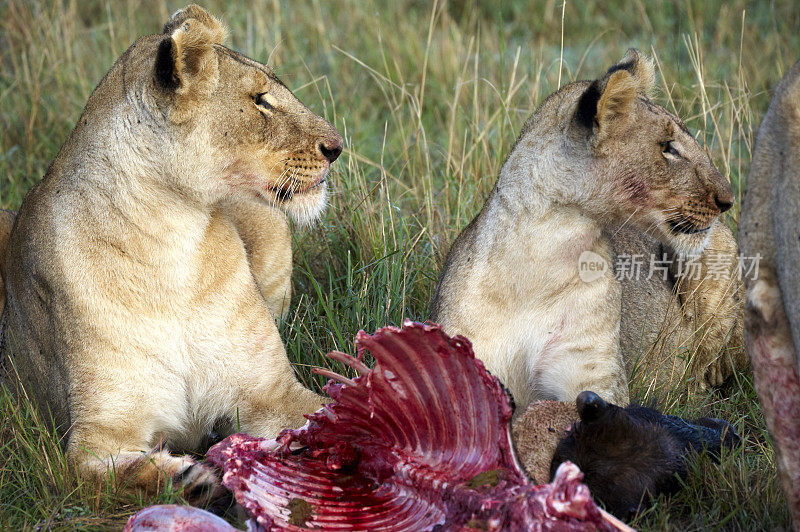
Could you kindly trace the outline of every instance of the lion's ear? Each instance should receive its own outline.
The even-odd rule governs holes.
[[[636,81],[627,70],[622,69],[611,73],[605,81],[605,86],[597,103],[595,117],[595,121],[601,131],[609,124],[616,120],[623,118],[628,114],[637,95],[637,86]]]
[[[189,19],[195,19],[205,26],[210,33],[213,42],[219,44],[223,43],[227,35],[227,30],[223,24],[204,9],[196,4],[191,4],[174,13],[170,19],[165,25],[162,34],[171,35],[180,25]]]
[[[634,48],[628,50],[623,58],[609,69],[603,79],[607,79],[614,73],[620,71],[626,71],[631,77],[634,83],[637,94],[645,96],[649,95],[653,88],[655,83],[655,76],[654,65],[652,59],[643,55]]]
[[[175,14],[165,26],[167,34],[159,45],[154,70],[155,79],[157,84],[174,94],[174,108],[170,118],[177,121],[182,121],[190,115],[195,103],[215,91],[219,77],[217,56],[213,46],[222,42],[225,36],[225,30],[217,20],[201,8],[191,5]]]
[[[592,82],[580,99],[576,113],[576,120],[583,125],[594,130],[599,135],[598,140],[614,124],[628,115],[637,97],[648,95],[654,84],[654,68],[651,60],[641,55],[638,51],[631,49],[626,54],[622,60],[610,68],[603,77]]]

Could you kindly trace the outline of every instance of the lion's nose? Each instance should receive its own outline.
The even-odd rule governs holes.
[[[707,192],[710,192],[711,198],[718,209],[722,213],[728,210],[733,206],[734,200],[733,191],[730,184],[716,168],[711,165],[709,172],[704,175],[708,187]],[[699,178],[702,173],[698,173]]]
[[[734,199],[732,194],[727,191],[723,191],[714,193],[714,201],[717,207],[720,211],[720,213],[723,213],[731,208],[733,204]]]
[[[334,139],[325,139],[319,142],[318,148],[323,157],[329,161],[329,163],[333,163],[338,158],[342,151],[343,147],[343,142],[341,137]]]

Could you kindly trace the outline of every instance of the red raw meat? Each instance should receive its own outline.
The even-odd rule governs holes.
[[[223,484],[234,492],[237,501],[252,517],[250,527],[271,530],[433,530],[631,530],[595,505],[576,465],[564,463],[551,484],[535,486],[524,473],[513,451],[509,423],[512,413],[509,397],[500,384],[474,356],[469,341],[459,336],[450,339],[438,326],[407,322],[402,329],[388,326],[371,335],[360,331],[356,340],[360,359],[339,352],[328,355],[361,373],[352,380],[326,370],[316,371],[333,379],[324,389],[335,401],[309,416],[309,423],[301,429],[284,431],[275,442],[236,434],[210,449],[206,458],[223,470]],[[366,348],[373,356],[376,364],[372,371],[360,361]]]

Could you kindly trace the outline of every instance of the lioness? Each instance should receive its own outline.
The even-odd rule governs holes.
[[[797,235],[800,224],[800,60],[788,70],[776,87],[768,109],[759,128],[748,176],[739,225],[739,242],[744,254],[762,257],[758,274],[744,277],[747,287],[745,327],[747,345],[753,368],[754,382],[775,449],[780,478],[792,518],[794,530],[800,530],[800,276],[798,268],[800,261],[800,240]]]
[[[620,349],[621,283],[610,274],[614,253],[611,235],[629,226],[658,239],[673,253],[684,255],[701,253],[711,239],[733,242],[729,231],[715,220],[734,203],[731,187],[677,117],[652,102],[647,95],[653,84],[653,63],[632,49],[597,81],[570,83],[546,99],[525,124],[483,209],[451,246],[432,304],[432,320],[440,323],[449,334],[462,334],[472,341],[477,355],[510,389],[521,412],[533,399],[573,400],[582,390],[593,390],[611,402],[625,406],[629,401],[626,361]],[[592,279],[583,279],[578,264],[587,258],[602,267]],[[645,291],[635,297],[654,301]],[[699,299],[694,306],[708,305],[710,301]]]
[[[123,54],[93,92],[80,119],[44,178],[25,196],[8,243],[2,356],[7,375],[23,385],[25,393],[50,410],[59,430],[66,432],[67,452],[85,474],[100,480],[113,468],[115,484],[149,491],[168,478],[190,496],[206,494],[216,486],[213,473],[187,456],[171,455],[162,444],[181,450],[194,450],[212,428],[223,435],[237,429],[265,437],[304,423],[302,414],[317,410],[323,399],[297,382],[270,312],[278,315],[288,293],[288,236],[285,216],[271,209],[277,205],[300,223],[315,219],[325,206],[327,172],[342,150],[342,138],[331,124],[310,112],[267,67],[223,46],[226,31],[218,21],[200,7],[192,5],[174,14],[160,34],[140,38]]]

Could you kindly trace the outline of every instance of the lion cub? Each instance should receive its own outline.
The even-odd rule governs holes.
[[[211,429],[226,435],[236,429],[266,438],[304,422],[303,415],[319,408],[323,399],[298,383],[271,315],[279,316],[286,303],[291,262],[287,222],[280,208],[301,223],[318,217],[326,202],[326,175],[342,149],[342,138],[331,124],[310,112],[267,67],[223,46],[225,28],[203,9],[193,5],[175,13],[161,33],[138,39],[118,60],[91,95],[80,119],[44,178],[25,196],[9,239],[4,273],[7,292],[3,332],[3,367],[12,388],[21,383],[25,393],[50,412],[66,439],[67,453],[84,474],[100,481],[112,472],[116,486],[152,490],[169,478],[191,498],[215,490],[215,473],[188,457],[169,454],[163,444],[174,450],[196,450]]]
[[[653,64],[632,49],[596,81],[570,83],[546,99],[525,125],[501,170],[495,186],[480,213],[457,238],[450,251],[433,300],[431,320],[440,323],[449,334],[462,334],[471,340],[477,355],[510,390],[521,411],[534,399],[573,400],[582,390],[592,390],[616,404],[629,403],[626,361],[620,349],[621,286],[608,269],[591,279],[582,279],[578,266],[587,256],[599,264],[613,265],[612,234],[622,226],[633,227],[658,239],[676,254],[699,254],[719,228],[715,219],[734,203],[731,187],[677,117],[652,102],[647,95],[653,83]]]

